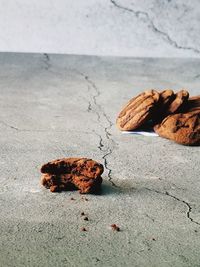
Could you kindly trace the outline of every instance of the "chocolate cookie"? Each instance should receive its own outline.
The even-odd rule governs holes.
[[[49,162],[41,167],[41,172],[45,174],[43,174],[41,180],[42,185],[50,189],[51,192],[56,192],[64,190],[70,190],[79,189],[81,193],[92,193],[97,192],[100,188],[102,181],[101,175],[103,172],[103,165],[91,159],[81,158],[64,158]]]
[[[200,143],[200,110],[196,110],[186,113],[181,113],[170,115],[163,120],[161,124],[156,125],[154,128],[155,132],[159,134],[159,136],[169,139],[170,139],[180,144],[187,145],[199,145]]]
[[[174,99],[175,98],[175,94],[174,94],[173,90],[167,89],[159,93],[160,96],[159,105],[161,109],[165,109]]]
[[[167,89],[159,93],[160,99],[159,97],[159,102],[157,106],[156,112],[154,114],[153,119],[153,123],[154,125],[159,123],[163,120],[166,115],[166,112],[169,106],[175,98],[175,94],[174,94],[173,90]]]
[[[197,102],[195,103],[200,103],[200,95],[196,96],[194,96],[189,98],[189,101],[193,101],[194,103]]]
[[[184,113],[190,112],[191,111],[200,109],[200,96],[192,96],[194,97],[190,97],[185,105],[183,110],[181,111]]]
[[[188,101],[188,105],[189,109],[194,108],[200,108],[200,96],[196,96],[194,97],[190,97]]]
[[[150,119],[154,112],[156,107],[156,103],[158,103],[159,99],[159,93],[155,90],[150,90],[144,92],[133,98],[127,103],[118,116],[116,121],[117,125],[120,130],[133,130],[139,127]]]
[[[184,109],[185,106],[189,97],[189,92],[185,90],[183,90],[179,91],[179,92],[175,94],[175,97],[173,101],[171,102],[166,111],[166,114],[173,114],[178,112],[182,110],[180,109]]]

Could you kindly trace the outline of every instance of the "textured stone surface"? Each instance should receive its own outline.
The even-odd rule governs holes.
[[[178,0],[142,0],[138,1],[132,0],[89,0],[85,1],[79,0],[74,1],[68,0],[46,1],[36,1],[18,0],[12,1],[0,0],[1,7],[0,26],[0,51],[36,52],[101,55],[164,57],[199,57],[200,53],[200,40],[199,36],[200,28],[200,0],[194,0],[190,1]]]
[[[200,148],[181,146],[163,138],[128,135],[124,135],[115,127],[115,120],[120,107],[133,96],[148,88],[166,89],[171,88],[177,91],[181,88],[189,88],[190,96],[199,95],[199,79],[200,59],[182,60],[172,59],[110,58],[54,55],[0,54],[0,148],[1,156],[0,163],[1,171],[0,202],[0,266],[92,266],[143,266],[147,267],[168,266],[194,267],[200,265],[199,247],[200,243],[200,166],[199,162]],[[105,165],[101,195],[80,196],[78,192],[51,193],[40,185],[40,165],[52,159],[75,156],[92,158]],[[120,229],[120,233],[111,229],[111,224],[116,224]],[[88,222],[83,219],[82,212],[88,217]],[[81,231],[83,226],[88,231]]]

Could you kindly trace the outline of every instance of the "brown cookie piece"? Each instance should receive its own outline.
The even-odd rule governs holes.
[[[166,110],[167,110],[169,106],[175,98],[175,94],[174,94],[173,90],[167,89],[159,93],[159,100],[158,107],[155,113],[154,112],[153,121],[153,125],[160,123],[164,118],[166,115]]]
[[[200,107],[193,107],[189,109],[188,112],[200,111]]]
[[[87,193],[94,193],[99,191],[101,186],[102,181],[102,177],[100,176],[94,178],[78,175],[80,176],[68,174],[61,174],[57,175],[51,174],[43,174],[41,180],[43,186],[50,189],[51,192],[69,191],[78,189],[82,194]]]
[[[159,124],[154,127],[155,132],[159,134],[159,136],[172,140],[180,144],[187,145],[199,145],[200,143],[200,110],[196,110],[186,113],[181,113],[170,115],[163,120],[161,124]]]
[[[200,96],[196,96],[194,97],[190,97],[188,101],[188,107],[189,109],[196,108],[200,108]]]
[[[196,96],[193,96],[189,98],[189,101],[192,101],[200,103],[200,95]]]
[[[140,127],[142,125],[150,119],[154,112],[156,107],[156,103],[158,103],[159,99],[159,93],[155,90],[150,90],[144,92],[133,98],[128,102],[119,114],[117,118],[116,124],[120,130],[133,130]]]
[[[42,185],[50,189],[51,192],[56,192],[64,190],[72,190],[79,189],[81,193],[92,193],[97,192],[100,188],[102,181],[101,175],[103,172],[103,165],[91,159],[83,158],[64,158],[49,162],[41,167],[41,171],[43,174],[41,180]]]
[[[200,96],[192,96],[194,97],[190,97],[187,102],[182,111],[184,113],[185,113],[196,110],[200,109]]]
[[[41,167],[41,172],[44,173],[58,174],[62,174],[79,173],[86,176],[91,175],[91,177],[95,177],[100,176],[103,172],[103,165],[91,159],[83,158],[64,158],[60,159],[54,160],[45,164]]]
[[[175,98],[175,94],[174,94],[173,90],[169,89],[167,89],[159,93],[160,95],[159,106],[161,109],[165,109],[174,99]]]
[[[175,98],[174,99],[169,105],[166,111],[166,114],[173,114],[178,112],[182,110],[180,109],[184,109],[185,106],[189,97],[189,92],[185,90],[183,90],[179,91],[179,92],[175,94]]]

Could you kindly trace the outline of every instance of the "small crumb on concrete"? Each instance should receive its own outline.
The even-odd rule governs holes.
[[[111,227],[113,231],[118,231],[119,233],[120,229],[119,226],[115,225],[117,224],[112,224]]]
[[[83,212],[81,212],[81,216],[84,216],[86,214]]]
[[[84,226],[83,228],[82,226],[81,231],[87,231],[87,230]]]
[[[84,217],[84,220],[87,221],[89,220],[88,217]]]

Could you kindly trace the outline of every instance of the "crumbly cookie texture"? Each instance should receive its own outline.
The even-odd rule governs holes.
[[[154,127],[155,132],[159,134],[159,136],[172,140],[180,144],[187,145],[200,145],[200,109],[195,109],[195,110],[185,113],[181,113],[170,115],[164,119],[161,123],[155,126]]]
[[[101,186],[102,180],[101,174],[102,174],[104,170],[103,165],[91,159],[83,158],[64,158],[60,159],[54,160],[45,164],[41,167],[41,171],[43,174],[41,178],[41,183],[52,192],[66,191],[70,190],[74,190],[78,189],[82,194],[89,193],[95,193],[99,191]]]
[[[117,125],[120,130],[133,130],[139,127],[149,120],[154,112],[156,107],[156,103],[158,103],[159,99],[159,93],[155,90],[149,90],[144,92],[133,98],[127,103],[119,114],[116,121]]]

